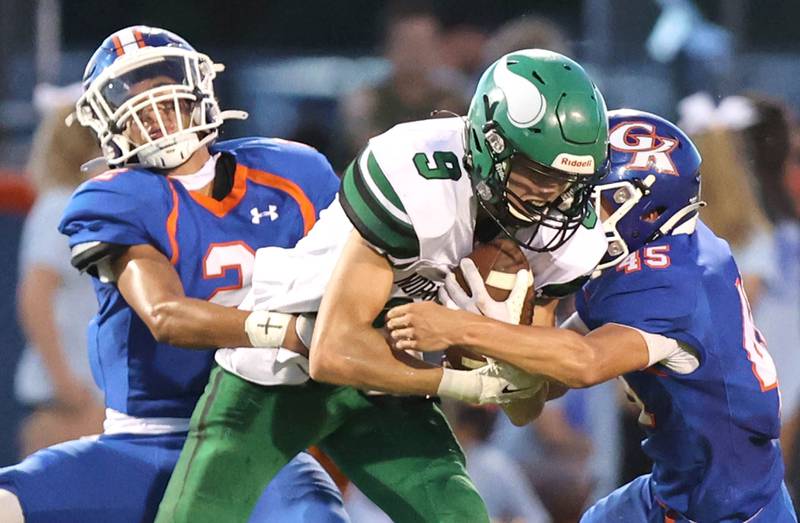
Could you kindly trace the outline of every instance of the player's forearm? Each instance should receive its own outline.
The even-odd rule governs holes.
[[[572,388],[588,387],[600,382],[602,378],[596,367],[596,353],[593,346],[582,335],[563,329],[509,325],[468,313],[469,317],[459,335],[458,344],[467,346],[476,352],[510,363],[530,373],[541,374],[565,384]]]
[[[391,350],[386,341],[379,331],[371,327],[357,328],[327,328],[318,324],[318,328],[323,327],[319,333],[315,332],[315,340],[311,354],[311,377],[316,380],[341,385],[347,385],[366,390],[377,390],[397,394],[426,395],[435,395],[442,375],[441,369],[411,356],[405,353]]]
[[[146,322],[157,341],[184,348],[205,349],[223,347],[250,347],[250,341],[243,326],[250,312],[222,306],[197,299],[185,297],[175,297],[177,298],[156,303],[152,308]]]

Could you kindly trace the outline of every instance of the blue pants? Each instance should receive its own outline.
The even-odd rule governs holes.
[[[631,482],[617,489],[588,509],[581,519],[579,523],[660,523],[673,522],[680,523],[690,521],[679,517],[668,517],[666,510],[655,501],[651,493],[650,484],[650,474],[636,478]],[[747,521],[747,523],[798,523],[785,483],[781,489],[765,507]]]
[[[162,435],[126,435],[102,436],[64,443],[36,452],[17,465],[0,469],[0,488],[11,491],[19,497],[26,523],[140,523],[153,521],[171,473],[177,461],[185,439],[185,433]],[[250,523],[275,522],[309,522],[342,523],[348,521],[339,491],[323,468],[309,454],[301,453],[280,471],[264,492],[250,518]]]

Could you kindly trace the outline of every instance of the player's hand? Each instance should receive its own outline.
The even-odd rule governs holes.
[[[451,398],[470,403],[508,405],[533,397],[540,391],[546,380],[541,377],[528,374],[511,365],[495,361],[490,359],[487,365],[471,371],[464,371],[449,369],[444,369],[442,378],[438,390],[440,396]]]
[[[529,374],[513,365],[488,358],[488,364],[471,372],[477,372],[489,378],[497,378],[497,380],[487,380],[481,395],[481,403],[491,403],[503,406],[531,398],[537,395],[547,381],[543,376]]]
[[[439,351],[457,343],[456,336],[463,327],[463,312],[450,310],[440,305],[430,302],[421,302],[402,305],[388,310],[386,327],[390,334],[393,346],[396,350]]]
[[[464,279],[469,287],[469,292],[463,289],[457,281],[454,273],[447,274],[443,285],[439,290],[439,301],[447,307],[452,309],[456,308],[480,314],[493,319],[507,323],[519,324],[524,306],[524,302],[530,283],[530,272],[526,270],[520,270],[516,275],[514,283],[507,300],[500,302],[495,300],[489,295],[482,277],[473,261],[467,257],[460,261],[460,266]]]
[[[531,397],[515,399],[501,406],[506,415],[515,426],[522,426],[526,425],[535,419],[540,415],[549,396],[549,381],[545,381],[539,390]]]

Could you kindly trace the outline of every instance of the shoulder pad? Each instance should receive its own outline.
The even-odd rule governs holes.
[[[211,148],[212,153],[221,152],[228,152],[235,155],[240,153],[245,155],[249,152],[255,152],[259,150],[274,151],[279,151],[293,153],[308,154],[310,153],[315,155],[320,154],[314,147],[298,142],[277,138],[253,137],[246,137],[237,139],[228,140],[214,144]]]
[[[81,272],[86,272],[93,276],[100,278],[104,282],[113,281],[109,265],[111,261],[115,259],[127,250],[128,246],[96,241],[78,244],[72,247],[71,252],[71,265]]]

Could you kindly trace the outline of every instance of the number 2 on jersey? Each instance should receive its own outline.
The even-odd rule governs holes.
[[[238,283],[219,287],[206,299],[211,302],[227,306],[237,306],[241,303],[248,291],[252,280],[255,253],[248,245],[241,241],[214,243],[210,245],[203,260],[203,279],[223,278],[229,270],[238,271]]]
[[[742,315],[743,335],[743,346],[752,365],[752,371],[758,381],[763,392],[773,389],[778,386],[777,372],[773,361],[769,353],[763,336],[755,326],[749,303],[740,278],[737,278],[735,284],[740,297]]]

